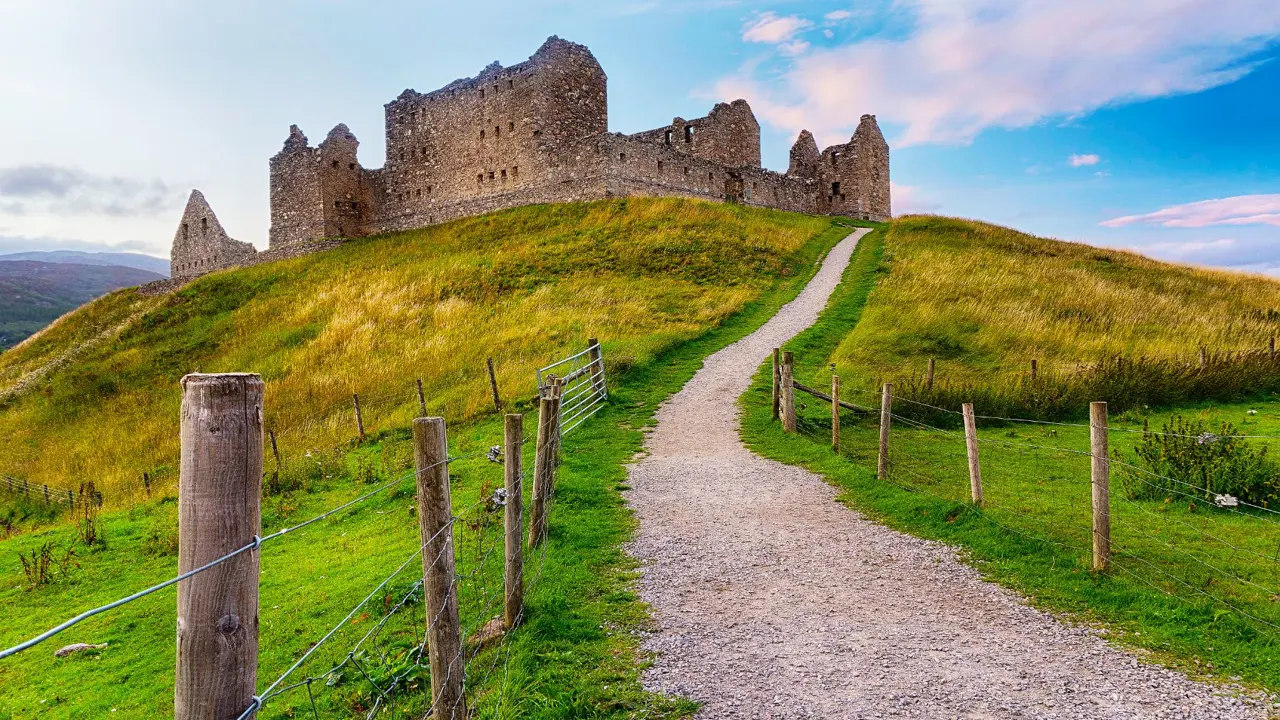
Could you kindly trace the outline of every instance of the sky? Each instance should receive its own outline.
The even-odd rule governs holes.
[[[1131,250],[1174,261],[1280,275],[1280,3],[1275,0],[903,0],[749,2],[729,0],[485,0],[481,2],[342,0],[151,0],[0,0],[0,252],[47,249],[128,250],[166,256],[187,195],[199,187],[231,235],[265,249],[269,220],[267,159],[279,150],[293,122],[317,142],[337,123],[346,123],[361,141],[360,161],[367,168],[384,164],[383,106],[406,88],[426,91],[477,73],[494,59],[507,66],[524,60],[551,34],[590,46],[608,75],[610,131],[632,133],[705,114],[715,102],[745,98],[761,121],[764,166],[785,171],[790,146],[801,129],[811,129],[822,146],[847,141],[863,112],[875,114],[890,143],[894,214],[933,213],[980,219],[1051,237]]]

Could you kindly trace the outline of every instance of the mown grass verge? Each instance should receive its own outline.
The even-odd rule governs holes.
[[[986,508],[980,511],[967,502],[969,489],[963,437],[899,424],[892,430],[890,482],[877,481],[874,462],[878,431],[875,413],[845,413],[840,454],[830,448],[829,406],[800,394],[800,435],[788,435],[769,416],[769,369],[765,364],[744,399],[743,438],[759,454],[818,472],[841,490],[840,500],[878,521],[905,532],[958,546],[989,578],[1026,595],[1036,605],[1090,623],[1104,624],[1113,638],[1194,674],[1243,681],[1272,690],[1280,689],[1280,635],[1270,624],[1280,624],[1280,567],[1272,557],[1280,548],[1279,526],[1266,517],[1222,511],[1175,496],[1154,502],[1129,500],[1120,478],[1113,480],[1114,569],[1109,575],[1090,572],[1089,465],[1087,428],[993,424],[980,427]],[[887,271],[880,259],[882,232],[865,238],[827,309],[814,326],[785,345],[796,353],[797,379],[820,388],[829,383],[832,360],[843,377],[859,375],[836,350],[858,325],[877,281]],[[1251,434],[1280,434],[1280,402],[1262,404],[1189,407],[1180,412],[1231,420]],[[1134,412],[1114,419],[1113,427],[1139,431],[1145,418],[1156,427],[1171,412]],[[878,409],[878,395],[865,382],[846,385],[845,399]],[[1112,445],[1119,458],[1130,461],[1139,433],[1113,433]]]
[[[615,370],[609,405],[567,439],[545,559],[529,558],[527,573],[542,571],[528,599],[528,619],[504,647],[479,653],[475,662],[498,670],[472,686],[480,717],[563,718],[678,717],[692,712],[690,703],[658,697],[641,690],[637,633],[647,617],[633,590],[634,564],[620,546],[630,537],[633,521],[619,492],[626,482],[625,464],[643,447],[643,432],[659,403],[691,377],[708,354],[752,331],[801,290],[828,249],[848,231],[821,221],[826,230],[809,235],[782,263],[778,278],[724,320]],[[263,548],[260,684],[275,677],[414,549],[417,537],[410,489],[406,482],[367,504]],[[74,717],[167,715],[172,703],[174,602],[170,591],[85,623],[49,644],[0,663],[0,717]],[[176,563],[169,541],[175,510],[169,499],[103,514],[107,546],[82,552],[80,569],[67,579],[37,590],[25,590],[15,556],[45,542],[71,544],[72,528],[62,527],[0,541],[6,583],[0,589],[0,603],[14,619],[0,629],[0,645],[9,645],[72,614],[173,574]],[[305,490],[283,493],[265,502],[264,529],[268,532],[350,499],[404,465],[405,431],[391,422],[367,444],[332,461],[322,460]],[[452,466],[456,509],[469,507],[501,482],[500,466],[472,457]],[[367,687],[351,672],[330,688],[317,685],[318,701],[331,715],[356,714],[372,701]],[[499,419],[482,415],[450,427],[451,449],[456,455],[481,451],[501,440]],[[499,554],[480,575],[481,592],[461,588],[464,623],[483,621],[501,564]],[[267,708],[262,717],[303,717],[308,697],[294,694]],[[52,658],[54,647],[77,641],[110,643],[108,648],[63,659]],[[474,571],[486,548],[464,542],[459,547],[460,572]],[[406,645],[421,631],[420,619],[407,613],[391,639]],[[375,610],[343,630],[342,638],[356,637],[379,618]],[[413,567],[387,590],[386,603],[408,589]],[[335,652],[315,656],[317,668],[340,658],[345,644],[335,641]],[[421,709],[421,691],[401,709]]]

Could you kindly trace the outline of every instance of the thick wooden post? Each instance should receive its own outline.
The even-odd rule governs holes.
[[[504,450],[506,502],[504,512],[505,546],[505,584],[504,627],[509,630],[513,628],[520,622],[523,611],[523,537],[522,533],[523,503],[522,453],[523,439],[523,414],[506,414],[505,419],[505,446]]]
[[[589,371],[589,376],[591,380],[592,388],[594,392],[606,392],[604,377],[604,369],[602,352],[597,338],[590,338],[588,341],[588,354],[590,365],[594,370]]]
[[[354,409],[359,441],[364,443],[365,437],[365,433],[363,424],[361,408],[358,394],[353,394],[353,399]]]
[[[797,422],[794,395],[794,354],[790,351],[784,351],[782,355],[782,361],[780,377],[780,412],[783,427],[785,431],[793,433],[797,431]]]
[[[840,380],[838,375],[833,375],[832,378],[831,390],[832,448],[838,452],[840,448]]]
[[[781,400],[780,391],[781,367],[780,362],[780,348],[774,348],[772,355],[772,384],[771,407],[771,418],[777,421],[780,417],[780,404]]]
[[[1110,516],[1109,491],[1108,424],[1107,402],[1093,402],[1090,406],[1092,497],[1092,529],[1093,569],[1097,571],[1107,571],[1110,566]]]
[[[561,387],[558,377],[549,376],[540,402],[535,463],[534,483],[531,498],[528,544],[534,548],[546,538],[549,507],[554,488],[554,478],[559,430],[559,412],[561,393]]]
[[[877,477],[882,480],[887,479],[889,472],[889,444],[893,390],[892,383],[884,383],[882,391],[882,398],[880,418],[878,465]]]
[[[1038,373],[1038,363],[1037,359],[1032,358],[1030,362],[1030,379],[1034,381],[1037,379]]]
[[[420,533],[423,551],[424,593],[432,687],[433,719],[438,720],[460,720],[466,717],[467,709],[464,696],[465,662],[463,654],[455,572],[455,562],[446,427],[443,417],[427,417],[414,419],[413,427]]]
[[[932,390],[934,383],[936,359],[931,357],[928,361],[926,377],[926,389]]]
[[[422,382],[420,378],[416,380],[417,394],[420,410],[419,417],[427,417],[427,411]]]
[[[981,506],[983,502],[982,486],[979,455],[979,450],[974,409],[972,403],[963,403],[962,411],[966,443],[966,447],[971,485],[971,494],[972,502],[976,505]]]
[[[492,357],[488,357],[486,360],[488,375],[490,383],[492,397],[496,412],[502,412],[502,407],[498,387],[496,380],[496,376]]]
[[[181,380],[183,395],[180,417],[179,540],[179,574],[191,571],[254,543],[261,530],[261,488],[263,453],[262,409],[265,385],[257,374],[191,374]],[[250,707],[255,696],[257,676],[259,551],[256,547],[177,584],[177,651],[174,706],[176,720],[234,720]]]

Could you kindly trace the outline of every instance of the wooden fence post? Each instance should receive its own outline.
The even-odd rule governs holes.
[[[935,371],[936,360],[932,356],[928,361],[926,379],[926,389],[931,391],[934,385]]]
[[[488,357],[486,360],[489,380],[491,388],[491,392],[496,412],[501,412],[502,408],[500,398],[498,387],[496,380],[495,370],[492,357]]]
[[[505,419],[505,446],[504,450],[506,495],[504,514],[505,546],[505,584],[504,627],[509,631],[519,623],[523,612],[523,564],[522,507],[523,493],[522,470],[523,414],[506,414]]]
[[[889,471],[889,442],[892,406],[893,388],[892,383],[884,383],[882,390],[882,397],[880,418],[879,439],[878,468],[877,477],[882,480],[887,479]]]
[[[561,395],[561,386],[558,377],[548,376],[540,402],[535,461],[534,484],[532,488],[528,542],[530,547],[536,547],[546,538],[550,500],[554,490],[554,478],[559,429],[559,411]]]
[[[780,348],[774,348],[772,354],[772,384],[771,407],[771,416],[774,421],[780,419],[780,404],[781,400],[780,391],[781,367],[780,362]]]
[[[1092,530],[1093,570],[1098,571],[1107,571],[1110,566],[1110,516],[1109,491],[1108,424],[1107,402],[1093,402],[1090,406],[1092,499]]]
[[[365,440],[365,434],[360,403],[358,394],[353,394],[353,401],[359,442],[363,443]]]
[[[1207,363],[1207,353],[1206,348],[1202,346],[1199,350],[1199,370],[1204,371],[1206,367]]]
[[[590,338],[588,341],[588,355],[591,367],[592,365],[596,370],[589,372],[589,376],[593,391],[598,392],[605,390],[604,383],[604,371],[602,351],[597,338]]]
[[[261,490],[263,451],[262,415],[264,384],[257,374],[189,374],[181,380],[183,395],[180,418],[179,537],[179,573],[186,573],[255,542],[261,531]],[[256,547],[177,584],[177,651],[174,705],[176,720],[233,720],[252,705],[256,693],[260,553]]]
[[[1034,381],[1037,379],[1038,373],[1038,363],[1037,359],[1033,358],[1030,362],[1030,379]]]
[[[281,461],[274,429],[270,429],[269,432],[269,437],[275,465],[275,470],[277,478],[281,469]]]
[[[142,475],[145,491],[148,498],[151,496],[151,485],[149,475],[146,471]]]
[[[420,533],[423,550],[424,590],[429,658],[431,672],[433,717],[437,720],[462,720],[467,710],[464,697],[465,672],[456,584],[453,527],[448,464],[446,424],[442,417],[427,417],[414,419],[413,427]]]
[[[966,442],[966,447],[971,485],[971,497],[974,504],[978,506],[983,505],[983,500],[978,441],[976,429],[976,420],[973,405],[965,402],[962,406],[962,411]]]
[[[794,354],[790,351],[783,351],[782,356],[782,361],[780,377],[780,409],[782,424],[785,431],[792,433],[797,432],[797,423],[794,394]]]
[[[1269,340],[1269,359],[1274,362],[1275,359],[1275,338],[1273,335]]]
[[[831,387],[832,431],[832,448],[839,453],[840,447],[840,380],[838,375],[833,375]]]

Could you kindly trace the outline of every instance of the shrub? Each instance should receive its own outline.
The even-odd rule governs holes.
[[[23,571],[30,588],[34,589],[52,583],[55,579],[68,577],[73,569],[79,569],[74,548],[68,547],[59,554],[52,543],[46,542],[38,548],[33,548],[29,556],[20,553],[19,557]]]
[[[1268,457],[1267,448],[1252,448],[1237,432],[1233,425],[1225,422],[1212,432],[1203,420],[1189,420],[1176,416],[1156,434],[1147,429],[1135,450],[1135,465],[1149,471],[1153,476],[1122,465],[1118,466],[1129,496],[1136,499],[1159,499],[1175,495],[1190,495],[1211,502],[1219,495],[1230,495],[1249,503],[1265,507],[1275,506],[1280,499],[1280,482],[1277,478],[1280,467]]]

